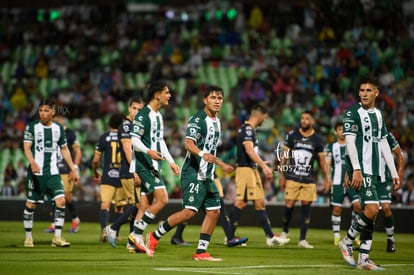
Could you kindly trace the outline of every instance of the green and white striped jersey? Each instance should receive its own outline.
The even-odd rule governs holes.
[[[381,151],[380,144],[381,139],[386,137],[389,134],[385,124],[382,113],[376,108],[370,109],[368,110],[364,109],[360,103],[354,105],[345,112],[343,120],[344,130],[344,135],[352,135],[356,136],[356,144],[358,155],[358,159],[360,163],[361,171],[366,174],[380,176]]]
[[[48,176],[49,175],[55,175],[59,174],[57,163],[58,159],[58,148],[61,147],[66,146],[67,144],[66,138],[63,126],[52,121],[52,125],[48,126],[43,125],[40,121],[35,121],[28,124],[25,129],[24,136],[24,143],[32,143],[31,150],[34,158],[36,162],[40,167],[41,171],[38,175]]]
[[[326,154],[326,159],[331,159],[331,176],[333,185],[342,185],[343,183],[345,173],[346,169],[345,155],[346,153],[346,146],[345,144],[341,144],[337,142],[333,142],[333,143],[328,144],[325,150]]]
[[[218,142],[219,144],[221,133],[221,124],[219,118],[211,118],[202,110],[193,115],[189,120],[187,127],[186,138],[194,140],[197,147],[201,150],[216,156]],[[202,159],[201,157],[194,155],[187,151],[187,152],[182,169],[181,177],[193,177],[199,180],[205,180],[209,178],[214,180],[215,164],[209,163]]]
[[[161,143],[164,142],[164,131],[163,120],[162,116],[160,112],[156,112],[147,105],[139,111],[136,115],[131,129],[130,135],[135,136],[141,139],[142,143],[148,148],[155,151],[161,152]],[[154,169],[158,171],[161,169],[161,162],[151,159],[151,157],[146,154],[142,152],[134,151],[135,155],[135,165],[137,173],[138,171]]]

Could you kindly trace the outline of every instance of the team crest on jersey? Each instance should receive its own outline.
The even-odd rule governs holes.
[[[373,195],[371,190],[367,190],[366,193],[367,198],[368,197],[372,197],[372,195]]]
[[[190,202],[194,202],[194,197],[195,196],[191,195],[188,200]]]
[[[124,132],[128,132],[129,130],[129,125],[125,124],[124,123],[123,128]]]

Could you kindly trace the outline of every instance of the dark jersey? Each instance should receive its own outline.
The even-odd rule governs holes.
[[[126,118],[120,126],[118,130],[118,137],[120,144],[121,159],[120,176],[121,179],[129,178],[133,178],[133,174],[129,172],[130,165],[127,160],[125,153],[122,147],[122,140],[128,139],[131,140],[130,130],[131,130],[132,121],[127,118]]]
[[[323,141],[321,137],[315,133],[309,137],[305,137],[300,133],[299,129],[290,131],[286,136],[284,145],[288,150],[289,160],[284,171],[286,179],[291,180],[302,183],[315,183],[316,181],[314,169],[314,162],[316,157],[318,157],[318,154],[324,151],[324,145]]]
[[[121,165],[121,156],[117,131],[110,131],[105,133],[101,136],[97,145],[95,149],[99,154],[104,154],[104,158],[102,168],[102,184],[106,184],[111,185],[117,187],[121,187],[120,179],[119,174],[119,169]]]
[[[250,159],[244,148],[243,144],[248,141],[253,142],[254,149],[258,154],[258,142],[256,136],[256,132],[254,128],[250,125],[248,124],[243,124],[239,130],[238,129],[237,140],[237,165],[240,167],[246,167],[257,168],[257,164]]]
[[[74,154],[73,147],[76,143],[79,147],[79,142],[77,139],[76,133],[73,130],[66,128],[65,131],[67,141],[67,145],[69,150],[71,154],[72,160],[74,160]],[[58,159],[57,165],[59,169],[59,173],[62,174],[68,174],[70,173],[70,169],[63,157],[59,148],[58,153]]]

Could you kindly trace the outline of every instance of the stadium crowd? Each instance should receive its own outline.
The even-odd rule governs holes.
[[[273,4],[272,10],[265,6],[211,1],[200,9],[193,7],[182,8],[195,13],[186,20],[174,13],[160,12],[145,15],[129,13],[125,5],[115,5],[115,12],[107,7],[88,5],[60,7],[58,18],[52,18],[50,9],[41,13],[33,8],[1,10],[0,51],[0,150],[10,152],[11,157],[1,156],[2,189],[11,185],[15,196],[23,196],[22,179],[20,172],[11,180],[6,178],[6,166],[10,163],[18,171],[17,164],[21,155],[24,126],[36,116],[36,106],[41,97],[56,99],[59,113],[66,116],[69,124],[80,134],[84,148],[92,148],[84,155],[81,176],[82,185],[78,192],[78,199],[97,200],[97,187],[91,178],[90,168],[94,145],[104,130],[109,114],[124,110],[129,98],[133,95],[146,96],[146,83],[151,80],[168,79],[174,93],[172,101],[164,113],[166,128],[166,140],[173,156],[183,156],[183,124],[192,110],[201,107],[199,97],[208,84],[218,85],[224,88],[226,98],[222,153],[228,162],[233,163],[236,132],[254,103],[261,103],[269,109],[269,119],[259,129],[262,154],[268,161],[273,161],[273,151],[289,129],[295,127],[302,111],[307,109],[314,110],[318,128],[328,143],[333,140],[333,127],[347,108],[356,102],[357,82],[360,77],[370,73],[377,76],[381,85],[381,92],[378,106],[384,113],[389,129],[396,137],[405,153],[408,165],[404,182],[406,193],[395,193],[394,202],[413,203],[408,197],[414,186],[414,93],[414,17],[404,13],[401,3],[394,1],[324,0],[315,2],[301,1]],[[227,192],[226,199],[234,200],[234,184],[231,176],[220,175]],[[272,201],[281,199],[276,180],[266,186],[268,200]],[[214,11],[234,9],[237,15],[233,18]],[[175,183],[172,183],[169,191],[173,192]]]

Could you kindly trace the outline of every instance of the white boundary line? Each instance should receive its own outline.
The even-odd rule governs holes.
[[[238,272],[235,270],[248,269],[256,269],[279,268],[281,269],[286,268],[307,268],[330,267],[348,267],[343,264],[316,264],[314,265],[272,265],[250,266],[224,267],[196,268],[169,267],[159,268],[154,268],[154,270],[161,271],[177,271],[181,272],[204,273],[210,273],[214,270],[214,274],[235,274],[233,275],[242,274],[247,274],[244,272]],[[414,266],[414,262],[413,264],[381,264],[381,267],[404,266]],[[257,274],[255,273],[248,273],[251,274]]]

